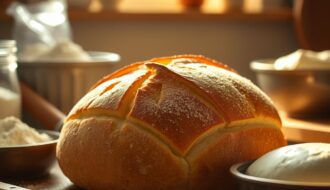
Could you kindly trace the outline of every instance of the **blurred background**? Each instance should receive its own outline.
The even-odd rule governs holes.
[[[68,0],[68,14],[74,41],[80,45],[86,50],[93,51],[117,52],[121,57],[120,65],[126,65],[138,61],[155,57],[179,54],[201,54],[220,61],[233,67],[241,74],[255,81],[255,76],[249,68],[249,63],[255,59],[277,57],[287,54],[297,49],[299,45],[295,33],[292,12],[293,0],[288,0]],[[5,13],[5,9],[13,0],[0,0],[0,39],[7,39],[12,37],[13,19]],[[39,0],[26,0],[25,3],[33,3]]]
[[[328,119],[330,102],[328,98],[330,93],[328,69],[316,72],[312,69],[307,72],[303,71],[277,71],[273,69],[265,69],[261,60],[261,67],[250,68],[250,64],[257,60],[269,59],[274,60],[279,57],[292,53],[299,49],[319,51],[330,49],[330,13],[330,1],[326,0],[16,0],[0,0],[0,39],[16,39],[18,49],[18,75],[20,80],[25,82],[40,95],[63,112],[68,113],[72,107],[90,88],[97,81],[104,76],[126,65],[156,57],[168,56],[182,54],[200,54],[228,65],[260,86],[274,101],[276,106],[281,110],[296,116],[325,115]],[[27,60],[43,51],[46,45],[53,48],[45,56],[39,56],[39,60]],[[83,53],[88,53],[92,60],[81,60]],[[70,58],[80,58],[75,60]]]

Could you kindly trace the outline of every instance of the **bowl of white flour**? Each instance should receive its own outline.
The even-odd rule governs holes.
[[[55,160],[56,145],[59,137],[59,132],[46,130],[35,129],[31,127],[14,117],[7,117],[0,120],[0,179],[21,178],[34,178],[46,174]]]

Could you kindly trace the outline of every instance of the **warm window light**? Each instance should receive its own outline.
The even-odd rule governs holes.
[[[231,11],[236,10],[234,11],[254,12],[261,12],[263,7],[262,6],[262,1],[264,0],[205,0],[205,1],[202,8],[202,12],[209,13],[222,13],[227,11]]]
[[[182,5],[180,0],[121,0],[118,4],[118,10],[124,12],[172,12],[174,13],[179,12],[177,13],[184,11],[184,7]],[[201,8],[201,11],[207,13],[217,13],[225,11],[224,0],[204,0],[204,2]]]
[[[181,12],[183,11],[183,7],[181,5],[179,0],[120,0],[117,7],[119,11],[126,12],[156,12],[154,13],[167,12],[165,13],[171,12],[175,13],[176,12]]]
[[[205,1],[201,9],[203,11],[201,12],[208,13],[220,13],[225,11],[225,0],[205,0]]]
[[[262,1],[264,0],[221,0],[225,10],[228,11],[236,11],[253,12],[261,12],[262,10]]]
[[[245,0],[244,5],[244,11],[249,12],[261,12],[263,8],[263,0]]]
[[[103,8],[103,6],[100,0],[90,0],[90,3],[88,7],[88,11],[91,12],[100,12]]]
[[[185,10],[181,3],[181,0],[119,0],[117,7],[119,11],[126,12],[152,12],[159,13],[163,12],[168,13],[179,13]],[[200,10],[205,13],[221,13],[226,11],[230,9],[229,7],[238,6],[237,10],[242,10],[248,12],[262,12],[262,0],[204,0],[203,4]],[[98,0],[91,0],[94,1],[100,1]]]

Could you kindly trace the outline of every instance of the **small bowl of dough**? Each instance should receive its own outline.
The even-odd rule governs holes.
[[[290,145],[272,151],[264,155],[255,161],[249,161],[233,165],[230,170],[233,176],[237,179],[240,190],[265,190],[263,189],[272,190],[321,190],[330,189],[330,144],[324,143],[304,143],[302,144]]]
[[[44,175],[48,172],[55,160],[56,145],[59,137],[59,132],[46,130],[38,130],[30,127],[16,118],[12,117],[8,117],[0,120],[0,179],[21,178],[32,178]]]
[[[265,93],[271,97],[277,107],[291,116],[301,118],[316,118],[328,117],[330,113],[330,51],[326,51],[318,53],[304,50],[299,50],[289,55],[276,59],[266,59],[253,61],[250,65],[251,69],[256,73],[256,79],[259,86]]]

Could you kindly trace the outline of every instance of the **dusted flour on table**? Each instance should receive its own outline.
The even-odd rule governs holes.
[[[26,124],[21,121],[17,118],[13,117],[6,117],[8,118],[1,119],[0,122],[0,147],[3,146],[23,145],[28,144],[33,144],[45,142],[53,140],[46,134],[41,134],[33,128],[30,127]]]

